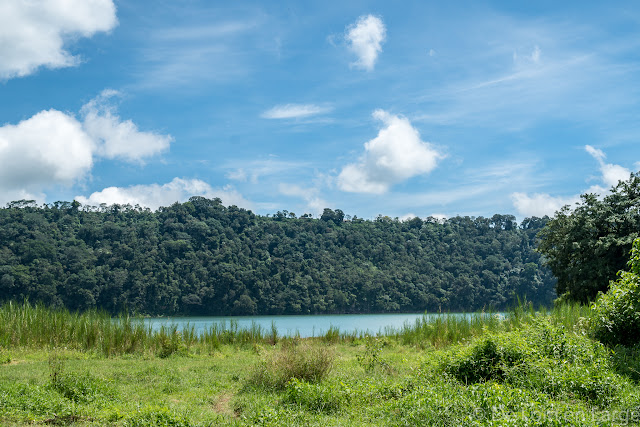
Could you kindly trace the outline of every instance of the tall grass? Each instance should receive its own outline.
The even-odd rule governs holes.
[[[188,325],[179,330],[176,325],[162,326],[156,331],[141,319],[125,314],[112,318],[107,312],[92,310],[81,313],[51,308],[38,304],[8,302],[0,307],[0,347],[66,348],[74,350],[91,351],[107,356],[141,352],[149,352],[165,357],[175,353],[212,352],[224,345],[274,344],[281,339],[274,323],[268,330],[253,322],[249,328],[240,328],[237,321],[215,323],[199,335],[193,326]],[[380,331],[378,335],[395,339],[402,344],[423,347],[442,348],[489,333],[519,329],[537,317],[547,316],[554,325],[561,325],[570,330],[584,329],[588,323],[589,308],[578,305],[563,305],[549,309],[534,310],[530,304],[522,303],[504,315],[489,313],[477,313],[466,315],[454,315],[448,314],[426,315],[398,329],[390,328]],[[361,331],[341,331],[336,327],[331,327],[325,334],[315,339],[330,343],[361,341],[368,335]]]
[[[0,347],[64,347],[75,350],[94,350],[108,356],[114,354],[131,353],[142,350],[149,346],[152,333],[151,329],[142,322],[127,315],[122,315],[114,319],[107,313],[102,311],[92,310],[81,313],[69,311],[65,309],[52,309],[39,304],[33,305],[27,302],[23,303],[8,302],[0,307]]]
[[[106,356],[140,352],[153,352],[164,358],[174,353],[187,353],[193,349],[213,351],[225,344],[244,345],[255,343],[270,343],[277,340],[278,335],[274,324],[269,332],[253,322],[248,329],[240,328],[236,322],[213,324],[199,336],[192,325],[187,325],[179,330],[176,325],[162,326],[156,331],[142,319],[125,314],[113,318],[105,311],[90,310],[81,313],[60,309],[49,308],[39,304],[8,302],[0,307],[0,347],[66,348],[71,350],[94,351]]]

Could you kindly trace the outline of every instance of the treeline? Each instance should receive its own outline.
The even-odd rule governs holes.
[[[76,311],[96,307],[115,313],[127,311],[156,315],[220,315],[341,313],[499,309],[512,305],[518,297],[539,304],[549,304],[555,297],[555,278],[542,264],[540,255],[534,251],[536,235],[548,219],[528,218],[518,225],[511,215],[496,215],[491,218],[456,217],[441,221],[433,218],[402,221],[380,216],[373,221],[347,217],[342,211],[326,209],[321,218],[299,217],[285,211],[266,218],[234,206],[224,207],[219,199],[194,198],[153,212],[139,207],[115,205],[96,208],[66,202],[40,206],[28,201],[13,202],[0,210],[0,301],[27,299]]]

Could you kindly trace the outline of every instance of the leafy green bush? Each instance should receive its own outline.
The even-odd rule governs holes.
[[[320,382],[330,371],[333,365],[334,357],[334,351],[326,346],[311,344],[307,342],[298,343],[294,341],[283,341],[281,348],[265,355],[262,361],[254,370],[249,380],[249,384],[282,389],[293,378],[312,383]]]
[[[493,382],[541,393],[553,398],[578,399],[599,407],[606,407],[619,399],[624,389],[628,387],[628,381],[616,373],[609,352],[603,344],[586,337],[567,332],[563,325],[553,325],[549,319],[534,319],[531,323],[516,331],[483,337],[468,347],[451,353],[443,364],[444,371],[465,384]]]
[[[474,344],[461,350],[445,363],[445,371],[464,383],[475,383],[493,380],[504,380],[507,370],[523,363],[532,350],[529,345],[520,334],[512,333],[502,333],[504,334],[488,335]]]
[[[630,346],[640,343],[640,238],[634,240],[629,263],[630,271],[620,271],[618,280],[611,282],[609,290],[604,294],[600,293],[596,301],[592,306],[592,325],[594,337],[607,345],[613,346],[618,345]]]

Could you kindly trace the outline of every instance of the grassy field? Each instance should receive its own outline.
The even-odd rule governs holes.
[[[502,320],[492,316],[477,316],[470,319],[448,318],[420,321],[414,325],[376,337],[330,331],[323,337],[308,339],[279,338],[276,331],[243,331],[215,328],[200,338],[189,331],[165,330],[154,333],[131,318],[112,319],[101,313],[74,314],[26,304],[0,306],[0,425],[215,426],[219,425],[392,426],[436,425],[441,426],[594,426],[637,425],[640,421],[640,356],[637,349],[608,349],[588,337],[588,308],[567,305],[543,314],[521,307]]]

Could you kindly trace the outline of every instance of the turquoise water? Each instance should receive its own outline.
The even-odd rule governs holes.
[[[319,315],[253,316],[213,317],[190,317],[150,318],[144,320],[155,330],[159,329],[162,325],[167,326],[176,325],[179,330],[186,326],[194,327],[196,333],[200,334],[214,324],[225,324],[228,328],[232,321],[237,323],[238,329],[248,329],[255,325],[259,326],[266,332],[271,330],[272,322],[274,323],[280,336],[291,336],[310,337],[324,335],[330,327],[339,328],[340,332],[346,332],[350,333],[355,331],[372,334],[385,331],[385,327],[398,329],[406,324],[413,325],[417,319],[426,315],[422,313],[413,314],[353,314]],[[443,314],[440,316],[471,316],[473,313],[457,313],[455,314]],[[439,314],[429,314],[428,318]]]

